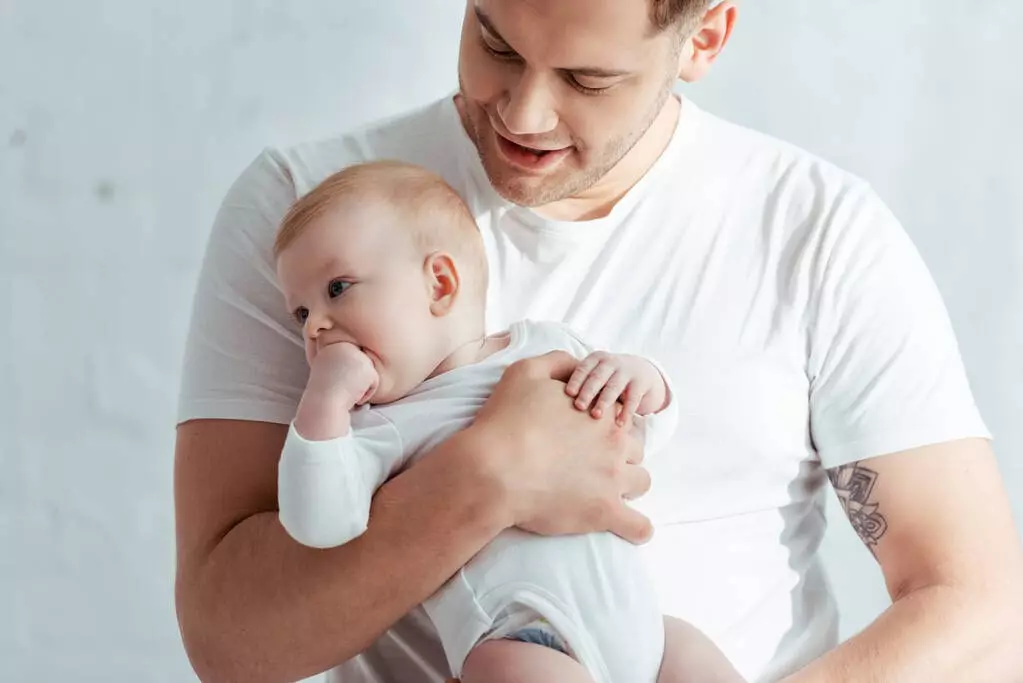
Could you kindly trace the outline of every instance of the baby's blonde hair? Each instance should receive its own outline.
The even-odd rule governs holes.
[[[374,199],[385,202],[410,218],[406,222],[413,245],[424,255],[439,251],[447,252],[455,258],[463,284],[485,294],[487,285],[487,262],[481,235],[469,209],[458,193],[438,175],[424,168],[404,162],[385,160],[353,165],[331,175],[293,205],[282,220],[276,236],[273,252],[276,259],[315,221],[343,201],[351,199]]]

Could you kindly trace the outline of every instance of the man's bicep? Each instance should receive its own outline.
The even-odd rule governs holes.
[[[292,420],[308,374],[299,326],[290,317],[276,279],[272,249],[278,223],[297,194],[286,171],[268,152],[257,158],[242,174],[225,197],[212,228],[194,296],[179,397],[179,421],[207,418],[279,422]]]
[[[288,429],[287,425],[262,422],[213,419],[186,422],[178,426],[175,456],[174,488],[177,544],[179,568],[201,564],[219,542],[233,527],[247,518],[263,512],[275,512],[277,508],[277,464]]]
[[[179,560],[187,562],[210,551],[233,526],[255,513],[276,510],[276,466],[289,422],[293,417],[307,374],[299,332],[288,317],[273,269],[272,246],[278,222],[296,195],[288,174],[273,154],[264,153],[242,172],[225,197],[212,228],[195,293],[181,379],[175,473]]]
[[[902,451],[828,469],[829,478],[855,531],[877,558],[893,598],[927,585],[958,585],[1020,569],[1020,546],[996,460],[987,439],[964,439]]]

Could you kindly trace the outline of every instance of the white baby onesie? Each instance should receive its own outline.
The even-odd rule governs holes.
[[[660,665],[664,642],[662,615],[639,550],[611,533],[546,538],[511,528],[503,532],[422,605],[438,632],[453,675],[459,676],[468,652],[482,640],[506,637],[523,628],[545,621],[575,659],[582,663],[598,683],[655,682]],[[397,402],[353,410],[350,434],[333,440],[313,442],[301,438],[292,425],[282,452],[279,470],[279,514],[282,525],[298,542],[315,547],[334,547],[350,541],[366,530],[372,493],[391,476],[470,423],[489,396],[508,364],[559,349],[581,359],[592,351],[567,328],[559,323],[524,322],[510,326],[508,347],[478,363],[464,366],[429,379]],[[669,440],[677,423],[675,399],[670,398],[667,408],[645,419],[647,456],[653,454]]]

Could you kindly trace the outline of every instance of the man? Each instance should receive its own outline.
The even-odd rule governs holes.
[[[261,155],[231,189],[215,224],[195,301],[183,386],[176,458],[179,618],[186,648],[199,676],[208,681],[286,681],[328,669],[344,683],[443,680],[443,655],[417,606],[501,530],[515,525],[546,535],[607,530],[639,543],[651,535],[650,520],[621,501],[651,490],[635,504],[657,523],[657,534],[644,546],[666,613],[681,617],[713,637],[747,678],[758,681],[1011,681],[1023,677],[1023,663],[1009,634],[1023,632],[1023,554],[983,423],[977,413],[944,307],[929,275],[898,224],[866,184],[803,152],[718,119],[671,94],[673,81],[701,79],[727,42],[737,17],[734,4],[694,0],[469,0],[461,40],[458,96],[350,136]],[[292,201],[339,167],[373,158],[397,158],[436,170],[468,200],[483,233],[492,267],[487,322],[494,331],[519,318],[562,320],[605,347],[655,356],[676,379],[682,422],[670,452],[647,472],[636,463],[639,446],[612,424],[575,415],[562,390],[566,359],[552,355],[513,366],[475,423],[379,490],[366,534],[341,548],[317,552],[292,543],[276,519],[276,460],[307,376],[297,324],[288,320],[273,278],[271,246],[276,225]],[[828,478],[882,569],[894,604],[870,628],[837,648],[835,609],[815,553],[823,533],[822,487]]]

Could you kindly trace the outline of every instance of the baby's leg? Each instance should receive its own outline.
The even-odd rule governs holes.
[[[497,639],[484,642],[476,646],[469,654],[463,666],[461,683],[594,683],[583,666],[566,654],[542,645],[522,641]]]
[[[657,683],[746,683],[742,677],[720,649],[700,630],[681,620],[666,616],[664,620],[665,628],[665,648]]]

